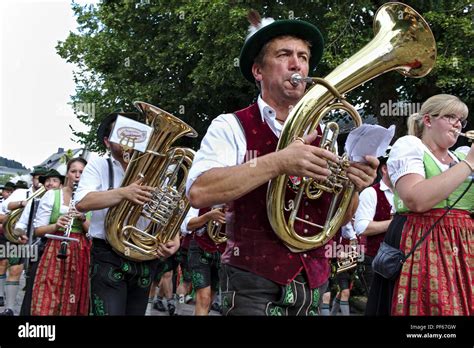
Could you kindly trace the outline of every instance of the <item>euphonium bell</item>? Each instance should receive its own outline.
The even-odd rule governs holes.
[[[108,210],[105,222],[107,239],[114,250],[129,259],[136,261],[145,261],[158,258],[156,252],[158,245],[174,239],[180,230],[180,226],[190,207],[189,202],[185,195],[186,178],[194,156],[194,151],[188,148],[170,147],[176,140],[183,136],[197,137],[196,131],[179,119],[168,113],[150,104],[136,101],[134,105],[145,115],[146,123],[154,129],[145,153],[141,154],[135,151],[128,165],[123,181],[121,186],[128,186],[139,178],[143,178],[143,185],[155,187],[151,201],[141,206],[125,200]]]
[[[291,111],[284,125],[276,151],[286,148],[297,138],[309,133],[316,129],[325,115],[333,110],[342,109],[352,117],[357,128],[362,122],[358,113],[345,99],[343,94],[372,79],[391,70],[396,70],[404,76],[418,78],[427,75],[434,66],[436,57],[436,44],[429,26],[417,12],[405,4],[394,2],[381,5],[374,18],[374,31],[376,35],[372,41],[333,71],[325,79],[294,76],[290,79],[293,84],[311,82],[316,84],[304,96]],[[320,247],[329,241],[341,226],[352,196],[354,187],[345,174],[349,163],[346,157],[340,157],[340,164],[329,163],[331,174],[325,182],[318,182],[310,178],[303,178],[294,197],[286,197],[286,190],[290,177],[282,175],[270,181],[267,193],[267,209],[269,220],[274,231],[292,251],[299,252]],[[332,195],[329,209],[324,225],[316,224],[301,216],[299,210],[303,197],[310,199],[318,199],[323,191]],[[319,145],[334,152],[337,139],[338,125],[332,122],[326,125],[333,133],[326,132]],[[297,233],[294,226],[295,221],[301,223],[311,232],[304,236]]]
[[[14,229],[16,224],[20,218],[24,210],[24,206],[23,208],[19,208],[14,210],[9,213],[3,223],[4,235],[10,242],[15,243],[19,243],[18,238],[22,235],[26,233],[26,231]],[[46,193],[46,189],[43,185],[31,195],[26,201],[29,202],[36,198],[40,198]]]

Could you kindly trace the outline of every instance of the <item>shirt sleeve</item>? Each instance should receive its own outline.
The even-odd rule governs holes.
[[[26,200],[26,195],[27,189],[16,189],[6,200],[2,202],[2,208],[1,208],[3,215],[11,211],[8,208],[8,204],[12,202],[16,202]]]
[[[101,175],[101,162],[104,160],[101,158],[96,158],[88,163],[84,169],[80,179],[78,187],[75,193],[74,203],[76,204],[82,200],[88,193],[102,190]],[[103,170],[108,170],[107,168]]]
[[[368,225],[373,219],[375,215],[376,211],[377,199],[375,189],[371,187],[365,189],[360,193],[359,200],[359,204],[356,211],[355,216],[355,231],[357,235],[361,234],[366,230]]]
[[[187,225],[188,227],[189,222],[191,219],[199,216],[199,209],[193,208],[191,207],[188,212],[181,226],[181,234],[184,235],[191,233],[193,231],[188,230]]]
[[[342,236],[344,239],[353,240],[357,238],[353,227],[351,222],[350,222],[345,225],[341,227],[341,232]]]
[[[397,140],[392,147],[387,163],[387,167],[391,182],[395,185],[398,180],[403,176],[409,174],[418,174],[425,178],[425,172],[423,160],[424,154],[424,147],[420,139],[414,136],[407,135]]]
[[[26,231],[26,230],[28,226],[29,215],[30,215],[32,201],[30,200],[24,209],[20,217],[15,225],[15,229],[20,229]]]
[[[35,228],[49,225],[53,207],[54,203],[55,194],[55,190],[48,190],[45,194],[41,199],[39,203],[38,209],[34,221],[34,226]]]
[[[219,116],[213,120],[204,137],[201,143],[201,147],[196,154],[191,168],[187,178],[186,193],[189,197],[189,190],[196,179],[205,172],[213,168],[219,168],[238,165],[242,163],[245,157],[246,147],[246,140],[241,126],[233,114],[225,114]]]

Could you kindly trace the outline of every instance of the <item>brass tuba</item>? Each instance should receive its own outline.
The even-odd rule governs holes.
[[[213,220],[210,220],[207,225],[207,231],[208,235],[213,242],[214,240],[214,243],[219,244],[223,243],[227,241],[227,238],[225,229],[225,225]],[[218,209],[223,212],[225,211],[225,207],[214,208]]]
[[[13,210],[9,213],[3,223],[4,235],[10,242],[14,243],[18,243],[18,237],[26,232],[15,228],[16,224],[20,218],[24,210],[24,207]],[[46,190],[44,185],[37,190],[27,199],[27,203],[36,198],[41,198],[45,194]]]
[[[191,206],[185,195],[186,178],[194,156],[194,151],[188,148],[176,147],[170,147],[181,136],[197,137],[196,131],[181,120],[151,104],[135,101],[134,105],[145,115],[146,123],[154,129],[145,153],[134,153],[129,163],[121,186],[128,186],[143,176],[143,185],[155,187],[151,201],[141,206],[125,200],[108,210],[105,221],[106,236],[108,241],[114,250],[130,260],[139,261],[145,261],[158,258],[156,252],[159,243],[164,243],[175,238],[179,232],[181,223]]]
[[[297,138],[316,129],[325,115],[332,110],[341,109],[349,113],[357,127],[362,123],[359,113],[344,98],[343,94],[372,79],[388,71],[396,70],[404,76],[418,78],[427,75],[434,66],[436,58],[436,44],[429,26],[417,12],[405,4],[393,2],[381,5],[374,18],[374,31],[376,35],[367,45],[339,66],[324,79],[316,78],[304,78],[296,74],[291,78],[293,84],[309,81],[317,84],[309,90],[291,111],[284,125],[277,147],[277,151],[285,148]],[[320,247],[329,241],[341,226],[353,193],[353,185],[346,176],[346,170],[349,164],[347,158],[342,157],[339,164],[329,163],[331,174],[325,182],[318,182],[310,178],[303,178],[294,199],[285,197],[289,176],[281,175],[270,181],[267,193],[267,211],[272,228],[277,235],[291,250],[299,252]],[[319,225],[301,218],[297,216],[300,204],[304,194],[309,199],[317,199],[323,191],[333,194],[328,213],[324,225]],[[327,125],[320,145],[335,152],[335,143],[337,139],[338,127],[334,121]],[[318,233],[308,237],[297,234],[294,228],[295,221],[303,222],[307,228]],[[326,131],[329,127],[333,132],[332,137]]]

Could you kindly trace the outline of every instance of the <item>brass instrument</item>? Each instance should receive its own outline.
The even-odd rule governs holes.
[[[227,241],[227,238],[225,230],[225,225],[213,220],[210,220],[207,225],[207,231],[208,235],[212,241],[213,241],[217,244],[219,244],[223,243]],[[225,207],[214,208],[218,209],[223,212],[225,211]]]
[[[50,239],[61,240],[61,245],[56,258],[63,260],[67,258],[67,249],[70,242],[79,242],[79,239],[70,237],[75,218],[72,216],[69,222],[64,231],[63,236],[52,234],[45,234],[45,238],[46,237]],[[78,182],[75,182],[73,185],[72,193],[68,211],[68,214],[70,214],[75,210],[74,197],[76,191],[78,186]]]
[[[310,78],[316,84],[303,97],[291,111],[283,127],[277,150],[282,150],[291,144],[296,138],[301,137],[317,128],[324,116],[332,110],[341,109],[350,114],[357,128],[362,122],[359,114],[345,99],[343,94],[372,79],[388,71],[396,70],[404,76],[418,78],[427,75],[434,66],[436,58],[436,44],[429,26],[417,12],[405,4],[394,2],[381,5],[374,18],[374,31],[376,35],[372,41],[354,55],[339,66],[324,79]],[[288,175],[281,175],[270,181],[267,193],[267,211],[271,225],[274,231],[290,250],[299,252],[320,247],[329,241],[341,226],[353,193],[353,185],[346,176],[346,170],[349,164],[347,158],[340,156],[340,164],[329,163],[331,173],[325,182],[319,182],[308,177],[303,178],[294,198],[285,197],[289,179]],[[309,199],[317,199],[323,191],[334,195],[324,225],[319,225],[296,216],[304,195]],[[333,135],[323,134],[320,146],[335,152],[335,145],[339,128],[336,123],[332,122],[325,127],[332,129]],[[308,237],[299,235],[295,232],[294,225],[295,221],[302,222],[313,235]],[[306,82],[308,78],[294,75],[290,82],[294,84]]]
[[[459,131],[457,134],[462,136],[468,138],[470,142],[474,141],[474,130],[469,130],[471,131],[467,131],[464,133]]]
[[[115,251],[127,258],[136,261],[145,261],[158,258],[156,252],[158,245],[174,239],[179,232],[181,223],[191,206],[185,195],[186,178],[194,156],[194,151],[188,148],[176,147],[170,147],[181,136],[197,137],[196,131],[179,119],[153,105],[141,101],[133,104],[145,115],[146,123],[154,129],[145,153],[141,154],[135,151],[129,163],[122,183],[123,187],[130,185],[140,177],[143,178],[143,185],[155,187],[151,201],[141,206],[126,200],[109,209],[105,220],[106,238]]]
[[[341,258],[337,258],[336,263],[336,274],[337,274],[348,271],[356,267],[357,267],[360,256],[359,252],[354,248],[342,257]]]
[[[8,214],[3,224],[4,232],[5,236],[10,242],[18,244],[18,236],[25,234],[25,231],[17,229],[15,229],[15,226],[29,202],[36,198],[41,198],[45,194],[46,190],[44,186],[42,186],[31,195],[31,196],[26,199],[27,205],[24,207],[13,210]]]

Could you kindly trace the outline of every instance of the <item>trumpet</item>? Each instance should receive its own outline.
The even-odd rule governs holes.
[[[46,234],[45,237],[52,239],[61,240],[60,250],[57,255],[57,258],[63,260],[67,258],[67,249],[70,241],[79,242],[79,240],[75,238],[70,237],[70,236],[74,222],[74,216],[72,216],[68,224],[65,229],[63,236],[60,236],[52,234]],[[74,198],[75,192],[78,186],[78,182],[75,182],[73,187],[68,213],[69,214],[75,210]]]

